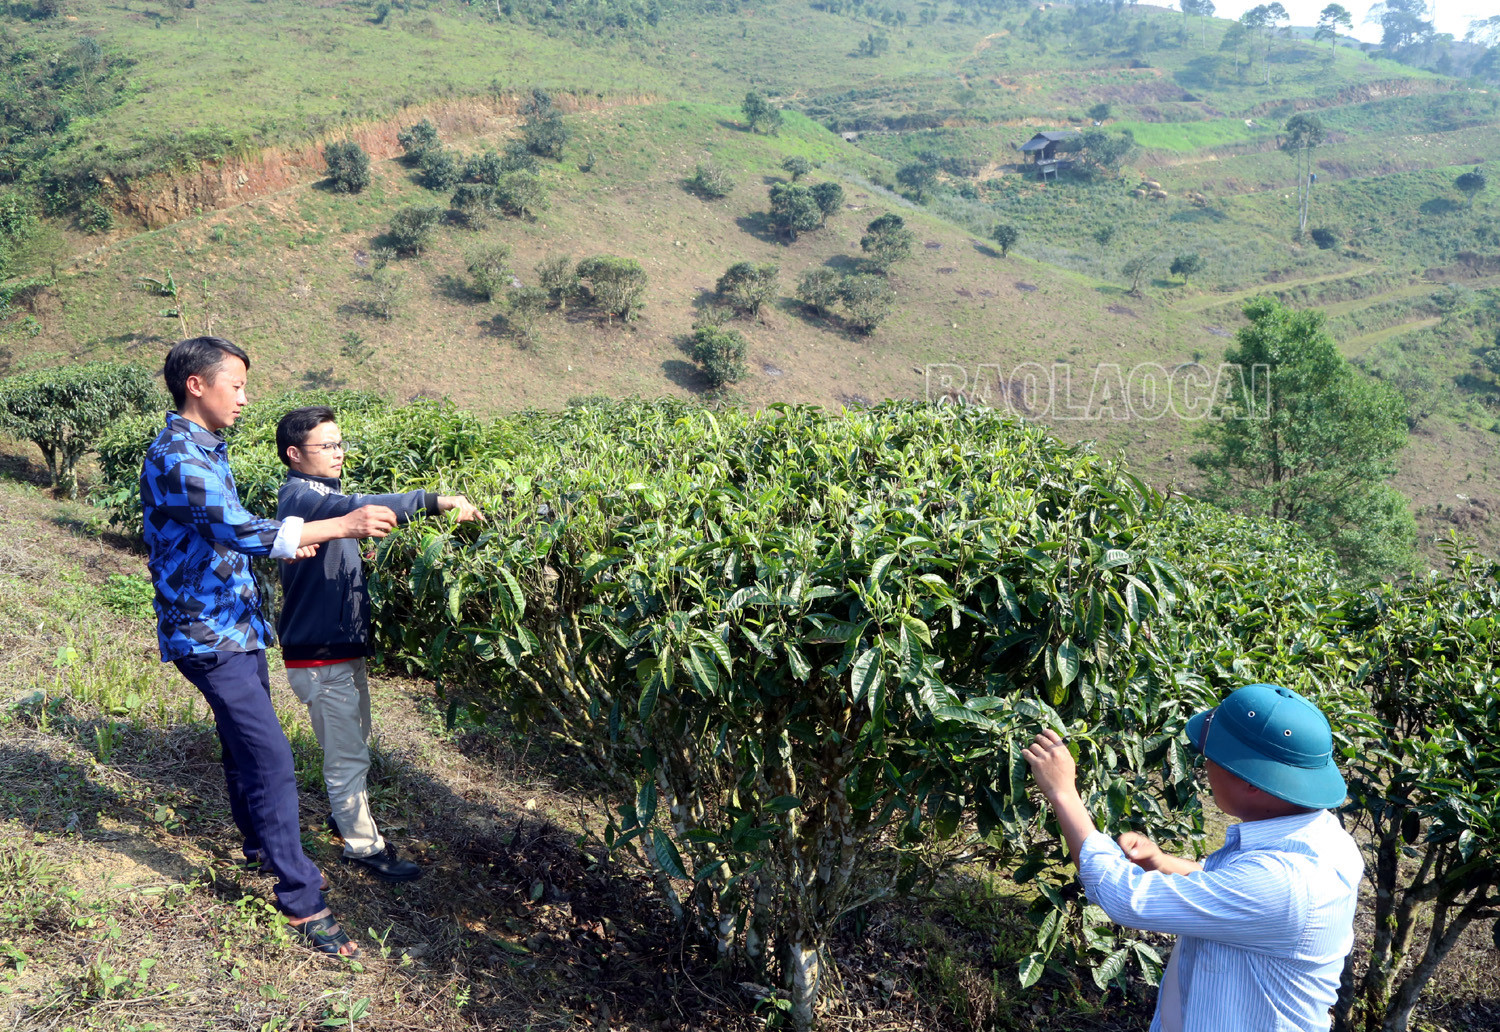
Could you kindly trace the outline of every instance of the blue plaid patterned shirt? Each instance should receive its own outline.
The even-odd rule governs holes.
[[[194,653],[255,651],[274,643],[274,637],[261,612],[259,592],[248,561],[251,554],[290,559],[300,539],[301,520],[277,521],[255,517],[241,506],[222,438],[176,413],[168,413],[165,427],[146,452],[140,483],[145,537],[154,587],[160,649],[163,662],[180,659]]]
[[[1177,943],[1159,995],[1151,1032],[1326,1032],[1345,960],[1352,946],[1356,897],[1365,866],[1358,846],[1330,812],[1320,811],[1236,824],[1227,829],[1225,846],[1206,859],[1203,870],[1186,875],[1146,872],[1132,864],[1112,839],[1095,831],[1080,848],[1079,873],[1089,898],[1119,925],[1177,935]]]

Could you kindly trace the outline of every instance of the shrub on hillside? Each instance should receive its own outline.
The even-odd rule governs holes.
[[[140,366],[100,362],[34,371],[0,380],[0,431],[37,445],[43,456],[53,489],[75,499],[79,490],[75,467],[81,458],[93,449],[100,434],[119,417],[158,406],[163,401],[154,375]]]
[[[823,225],[825,216],[811,190],[805,186],[776,183],[769,188],[770,220],[778,235],[787,237],[789,241],[795,241],[799,232],[815,230]]]
[[[607,321],[616,315],[626,322],[631,321],[644,304],[647,276],[637,259],[601,255],[581,260],[576,269],[577,279],[586,284],[591,302],[604,313]]]
[[[550,305],[550,292],[541,287],[529,287],[524,286],[512,288],[506,296],[506,321],[524,344],[534,340],[535,325]]]
[[[758,314],[762,305],[774,299],[778,289],[779,267],[773,263],[759,264],[743,261],[730,266],[716,283],[716,294],[727,302],[738,312],[754,316]]]
[[[1019,231],[1015,226],[1008,224],[998,224],[993,229],[990,236],[1001,249],[1002,257],[1008,256],[1008,251],[1010,247],[1015,245],[1019,238]],[[1106,243],[1109,237],[1105,237],[1100,243]]]
[[[717,199],[727,196],[733,191],[735,184],[733,178],[720,166],[712,162],[705,162],[696,164],[694,173],[686,182],[687,189],[709,199]]]
[[[888,272],[894,265],[909,258],[915,242],[915,235],[906,227],[902,217],[894,213],[886,213],[871,221],[861,239],[861,248],[868,256],[867,260],[872,267],[882,273]]]
[[[538,175],[523,170],[504,174],[493,190],[494,203],[505,213],[522,218],[533,218],[537,213],[545,210],[550,206],[546,187]]]
[[[559,161],[571,135],[560,114],[553,105],[549,93],[535,88],[524,109],[526,117],[521,127],[522,138],[526,148],[534,154]]]
[[[391,244],[399,253],[419,254],[426,245],[432,230],[444,217],[445,209],[434,205],[411,205],[398,210],[391,218],[388,235]]]
[[[510,265],[511,248],[503,243],[493,242],[475,248],[466,255],[466,263],[474,292],[492,302],[509,286],[514,278]]]
[[[847,313],[846,320],[851,327],[865,334],[872,333],[886,319],[895,307],[896,295],[885,277],[871,274],[853,274],[842,278],[839,285],[839,297]]]
[[[469,156],[462,165],[461,178],[470,183],[478,184],[497,185],[504,172],[512,170],[506,167],[505,160],[493,150],[486,150],[480,154]]]
[[[763,133],[767,135],[777,135],[783,124],[783,113],[758,93],[751,91],[746,96],[741,106],[747,127],[752,133]]]
[[[466,182],[458,185],[450,201],[450,207],[458,213],[469,228],[477,229],[484,228],[499,211],[495,196],[494,188],[482,183]]]
[[[536,445],[505,434],[503,450],[472,468],[464,487],[493,520],[482,540],[460,530],[401,535],[383,550],[381,627],[391,656],[407,657],[450,682],[480,685],[523,726],[563,741],[610,786],[609,849],[634,853],[656,873],[656,887],[683,931],[763,983],[788,985],[793,1023],[806,1028],[828,977],[832,931],[852,908],[910,890],[927,862],[983,838],[1010,865],[1029,859],[1028,878],[1056,861],[1056,843],[1040,832],[1015,755],[1038,725],[1094,725],[1119,753],[1089,746],[1080,756],[1085,798],[1122,800],[1154,793],[1157,777],[1175,799],[1192,798],[1192,771],[1174,740],[1187,714],[1211,697],[1201,682],[1182,682],[1170,649],[1201,626],[1177,627],[1166,614],[1188,609],[1179,575],[1152,563],[1148,528],[1158,525],[1164,502],[1118,475],[1106,461],[985,410],[890,406],[844,418],[802,408],[713,415],[669,403],[580,408],[536,418]],[[1083,964],[1155,954],[1094,919],[1087,944],[1052,936],[1046,949]],[[1193,834],[1192,810],[1137,806],[1128,820],[1167,839]],[[818,484],[817,507],[792,484]],[[1048,899],[1080,918],[1047,881]],[[564,515],[538,520],[539,505]]]
[[[549,256],[537,263],[535,268],[538,278],[538,285],[548,292],[550,302],[554,307],[565,308],[568,301],[575,296],[579,288],[579,279],[577,270],[569,254]]]
[[[363,280],[363,308],[368,315],[387,321],[393,319],[407,298],[406,279],[404,274],[387,265],[378,265],[369,270]]]
[[[334,190],[340,193],[359,193],[371,182],[370,160],[367,153],[355,141],[339,141],[327,144],[324,149],[324,156]]]
[[[440,192],[450,190],[457,185],[462,176],[462,169],[451,154],[437,147],[433,147],[424,152],[419,163],[421,174],[422,185],[430,190]]]
[[[820,267],[805,271],[799,278],[795,298],[818,316],[827,317],[841,298],[842,276],[835,269]]]
[[[417,164],[428,150],[437,147],[439,140],[437,128],[427,118],[421,121],[398,131],[397,137],[398,143],[403,148],[407,162],[411,164]]]
[[[747,352],[747,341],[741,334],[734,330],[711,326],[701,326],[695,332],[692,344],[692,357],[702,368],[713,390],[720,390],[743,379],[748,370],[745,360]]]
[[[815,184],[811,188],[812,198],[820,213],[820,225],[825,224],[827,219],[841,211],[845,202],[845,194],[841,185],[834,182],[824,182]]]
[[[781,164],[781,168],[791,176],[791,181],[794,183],[812,170],[812,164],[806,157],[795,155],[785,159]]]

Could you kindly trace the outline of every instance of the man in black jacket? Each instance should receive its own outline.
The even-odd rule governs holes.
[[[396,856],[395,849],[384,841],[371,816],[366,788],[371,711],[366,669],[370,619],[368,594],[358,542],[343,540],[327,543],[315,558],[282,566],[283,604],[278,627],[288,679],[295,694],[307,706],[313,729],[324,752],[324,776],[334,824],[345,842],[344,858],[389,881],[409,881],[421,876],[420,866]],[[421,516],[456,510],[458,521],[475,519],[479,513],[462,495],[442,496],[420,490],[388,495],[344,495],[339,488],[345,447],[333,410],[325,406],[292,410],[278,422],[277,443],[280,458],[291,469],[278,497],[278,520],[296,516],[308,521],[334,518],[369,504],[388,506],[401,524]]]

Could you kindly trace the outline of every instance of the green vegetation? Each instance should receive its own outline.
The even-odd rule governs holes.
[[[886,273],[896,264],[910,258],[916,235],[906,227],[903,217],[892,213],[888,213],[870,221],[861,240],[861,249],[865,252],[872,267],[882,273]]]
[[[576,270],[577,281],[585,285],[589,301],[606,316],[606,323],[616,315],[624,322],[629,322],[637,315],[644,302],[647,276],[637,259],[605,255],[600,255],[579,261]]]
[[[492,242],[471,250],[467,256],[467,269],[470,275],[474,292],[493,302],[510,287],[513,276],[511,265],[512,252],[510,247],[502,243]]]
[[[149,410],[161,402],[161,393],[152,374],[140,366],[108,363],[92,363],[34,372],[0,380],[0,430],[36,445],[43,455],[52,488],[72,499],[78,496],[76,468],[80,459],[97,448],[100,435],[122,415]]]
[[[324,149],[324,157],[329,169],[329,176],[335,190],[342,193],[358,193],[370,184],[370,164],[368,154],[354,141],[331,142]]]
[[[1415,528],[1405,499],[1387,483],[1396,470],[1395,456],[1407,441],[1407,406],[1395,388],[1367,378],[1349,366],[1324,328],[1321,313],[1293,311],[1270,299],[1258,299],[1244,309],[1250,324],[1238,333],[1237,346],[1225,352],[1226,361],[1240,365],[1241,375],[1200,435],[1210,448],[1192,459],[1208,476],[1208,497],[1231,508],[1293,522],[1362,577],[1389,577],[1410,569]]]
[[[1001,249],[1002,258],[1008,256],[1009,249],[1018,241],[1020,233],[1017,228],[1009,224],[1002,223],[995,226],[991,233],[991,238]]]
[[[712,389],[718,391],[743,379],[749,370],[745,362],[748,343],[742,334],[734,330],[706,324],[695,331],[691,347],[692,358],[700,364]]]
[[[609,850],[644,867],[678,926],[755,978],[790,980],[789,1015],[805,1025],[828,976],[815,956],[845,908],[891,904],[963,853],[1003,865],[1033,895],[1033,944],[1019,966],[1023,987],[1091,966],[1097,986],[1133,992],[1161,976],[1161,956],[1062,891],[1072,880],[1062,842],[1037,819],[1015,753],[1039,725],[1069,732],[1078,741],[1086,800],[1108,831],[1138,830],[1190,850],[1205,830],[1181,729],[1187,716],[1245,680],[1275,680],[1318,700],[1330,715],[1352,791],[1345,818],[1366,828],[1381,930],[1339,1002],[1342,1027],[1368,1032],[1407,1015],[1466,927],[1488,917],[1496,901],[1499,788],[1488,778],[1500,626],[1486,617],[1500,597],[1496,565],[1456,555],[1447,573],[1370,591],[1348,586],[1329,556],[1287,525],[1153,494],[1125,469],[986,409],[893,405],[836,416],[789,406],[754,415],[667,403],[589,401],[561,413],[526,413],[485,427],[443,406],[390,407],[357,396],[337,400],[345,430],[370,444],[345,474],[364,490],[387,490],[414,460],[460,485],[490,516],[486,527],[406,528],[380,547],[378,633],[386,655],[445,682],[471,684],[529,735],[552,737],[609,790],[595,801]],[[233,431],[237,480],[252,508],[275,492],[274,419],[306,396],[275,399]],[[121,426],[101,448],[106,479],[127,489],[153,427],[144,416]],[[1393,957],[1414,946],[1423,958],[1392,979]],[[784,485],[814,482],[822,488],[814,501]],[[1405,852],[1419,862],[1416,877],[1394,859]],[[848,748],[824,748],[835,731]]]
[[[410,205],[399,210],[392,216],[388,233],[390,245],[399,252],[413,255],[420,254],[431,238],[432,231],[444,218],[446,209],[433,205]]]
[[[733,191],[735,183],[731,175],[725,170],[712,162],[700,163],[695,166],[694,174],[685,182],[688,189],[708,199],[719,199],[727,196]]]
[[[747,128],[753,133],[763,133],[776,136],[783,124],[783,116],[781,111],[755,91],[746,94],[741,107]]]
[[[754,316],[759,314],[762,305],[775,299],[779,286],[779,266],[772,263],[739,262],[729,268],[718,280],[715,287],[716,294],[730,305],[736,312]]]

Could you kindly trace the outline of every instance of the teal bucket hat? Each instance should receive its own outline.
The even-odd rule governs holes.
[[[1344,802],[1348,789],[1333,760],[1331,728],[1324,714],[1313,704],[1288,688],[1270,684],[1253,684],[1236,689],[1215,708],[1195,715],[1187,722],[1186,733],[1191,747],[1234,775],[1277,798],[1302,806],[1317,809],[1335,808]]]

